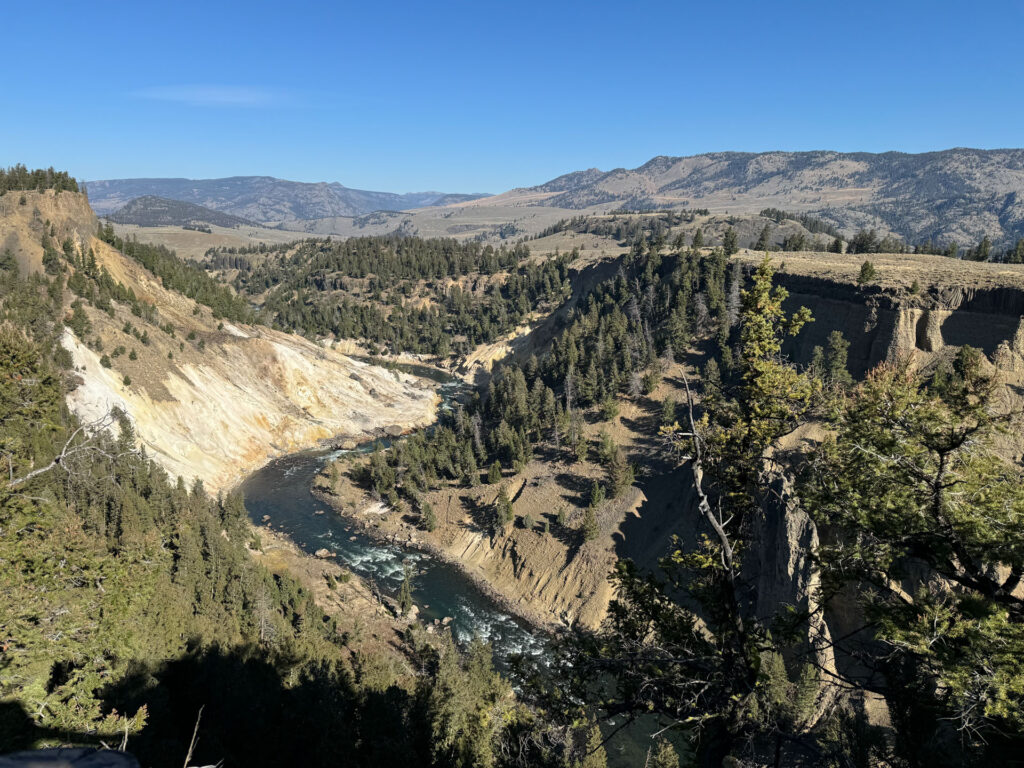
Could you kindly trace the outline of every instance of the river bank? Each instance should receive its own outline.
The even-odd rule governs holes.
[[[457,570],[481,592],[502,609],[524,621],[533,628],[548,634],[554,634],[567,627],[552,620],[539,611],[519,603],[497,589],[482,575],[467,567],[465,563],[436,543],[424,538],[410,535],[403,542],[395,531],[389,532],[372,523],[366,518],[353,515],[321,488],[313,487],[312,495],[327,505],[342,519],[375,541],[407,550],[423,553]]]
[[[413,598],[423,625],[448,623],[459,643],[467,643],[476,635],[490,643],[499,660],[517,653],[536,654],[544,644],[533,624],[501,606],[451,564],[422,552],[416,552],[373,538],[350,522],[326,510],[326,504],[311,493],[314,479],[330,457],[338,457],[338,452],[308,451],[275,459],[250,476],[241,486],[250,520],[293,542],[308,557],[307,564],[329,559],[364,581],[388,601],[397,599],[406,566],[413,570]],[[315,552],[327,549],[328,558],[316,558]]]

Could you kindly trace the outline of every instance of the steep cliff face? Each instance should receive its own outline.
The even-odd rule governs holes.
[[[68,397],[70,407],[82,419],[91,422],[117,406],[130,417],[142,446],[170,473],[191,480],[198,477],[212,491],[228,488],[274,456],[315,446],[321,440],[341,435],[356,438],[385,427],[413,428],[432,422],[437,401],[434,391],[420,387],[412,377],[378,368],[321,349],[304,340],[261,329],[230,327],[231,333],[207,344],[204,363],[184,360],[139,377],[139,385],[129,371],[135,366],[115,361],[116,369],[103,366],[100,354],[66,331],[63,344],[71,351],[81,384]],[[100,337],[115,337],[105,348],[117,343],[117,330],[101,324]]]
[[[7,250],[16,258],[22,274],[42,270],[43,249],[42,242],[44,236],[50,237],[57,249],[66,238],[77,244],[87,242],[97,231],[97,220],[85,196],[77,193],[47,190],[42,192],[23,192],[13,191],[0,196],[0,252]]]
[[[274,455],[315,446],[319,440],[340,435],[356,437],[388,427],[404,430],[432,422],[439,398],[432,389],[411,376],[362,363],[298,337],[255,326],[236,325],[215,319],[209,309],[164,286],[152,273],[95,237],[97,220],[83,194],[46,192],[9,193],[0,197],[0,248],[9,248],[24,272],[41,271],[44,236],[58,249],[68,239],[74,252],[94,254],[97,265],[153,311],[134,314],[128,304],[114,301],[107,312],[85,304],[89,327],[80,337],[65,329],[63,343],[72,355],[78,386],[68,395],[69,406],[82,419],[91,422],[117,408],[130,417],[141,445],[172,475],[201,480],[213,491],[229,487]],[[74,296],[67,292],[64,309],[69,313]]]
[[[805,364],[810,361],[815,346],[826,347],[831,331],[840,330],[850,343],[848,362],[851,374],[859,378],[879,363],[907,360],[916,365],[926,365],[944,349],[968,344],[980,349],[1001,368],[1012,370],[1019,366],[1023,354],[1024,288],[1014,286],[977,288],[966,285],[949,285],[931,288],[918,295],[891,287],[862,287],[838,280],[780,271],[776,280],[790,292],[786,310],[807,306],[815,318],[795,339],[788,341],[785,350],[796,363]]]

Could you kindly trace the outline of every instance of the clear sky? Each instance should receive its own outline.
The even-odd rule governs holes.
[[[0,0],[5,54],[0,68],[0,164],[61,167],[84,179],[154,176],[212,177],[256,174],[390,191],[498,191],[542,182],[565,172],[592,167],[634,167],[659,154],[681,155],[723,150],[820,149],[917,152],[960,146],[989,148],[1024,146],[1024,1],[774,2],[496,2],[338,2],[43,2]]]

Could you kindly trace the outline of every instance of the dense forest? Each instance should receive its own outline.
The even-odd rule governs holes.
[[[342,242],[308,241],[274,251],[255,264],[242,262],[244,255],[222,254],[213,263],[240,269],[234,283],[241,293],[261,297],[264,316],[272,326],[314,337],[356,338],[370,342],[372,351],[427,353],[445,356],[491,341],[513,329],[532,312],[555,307],[567,296],[568,257],[533,263],[525,246],[495,248],[475,242],[407,237],[365,237]]]

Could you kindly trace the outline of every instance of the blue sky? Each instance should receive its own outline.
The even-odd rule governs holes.
[[[3,6],[5,55],[0,72],[0,165],[58,166],[86,179],[155,176],[209,177],[257,174],[391,191],[495,191],[542,182],[565,172],[591,167],[633,167],[658,154],[680,155],[722,150],[819,149],[919,152],[956,146],[991,147],[1024,146],[1024,57],[1020,52],[1024,2],[699,2],[399,2],[379,3],[309,2],[47,3],[6,0]]]

